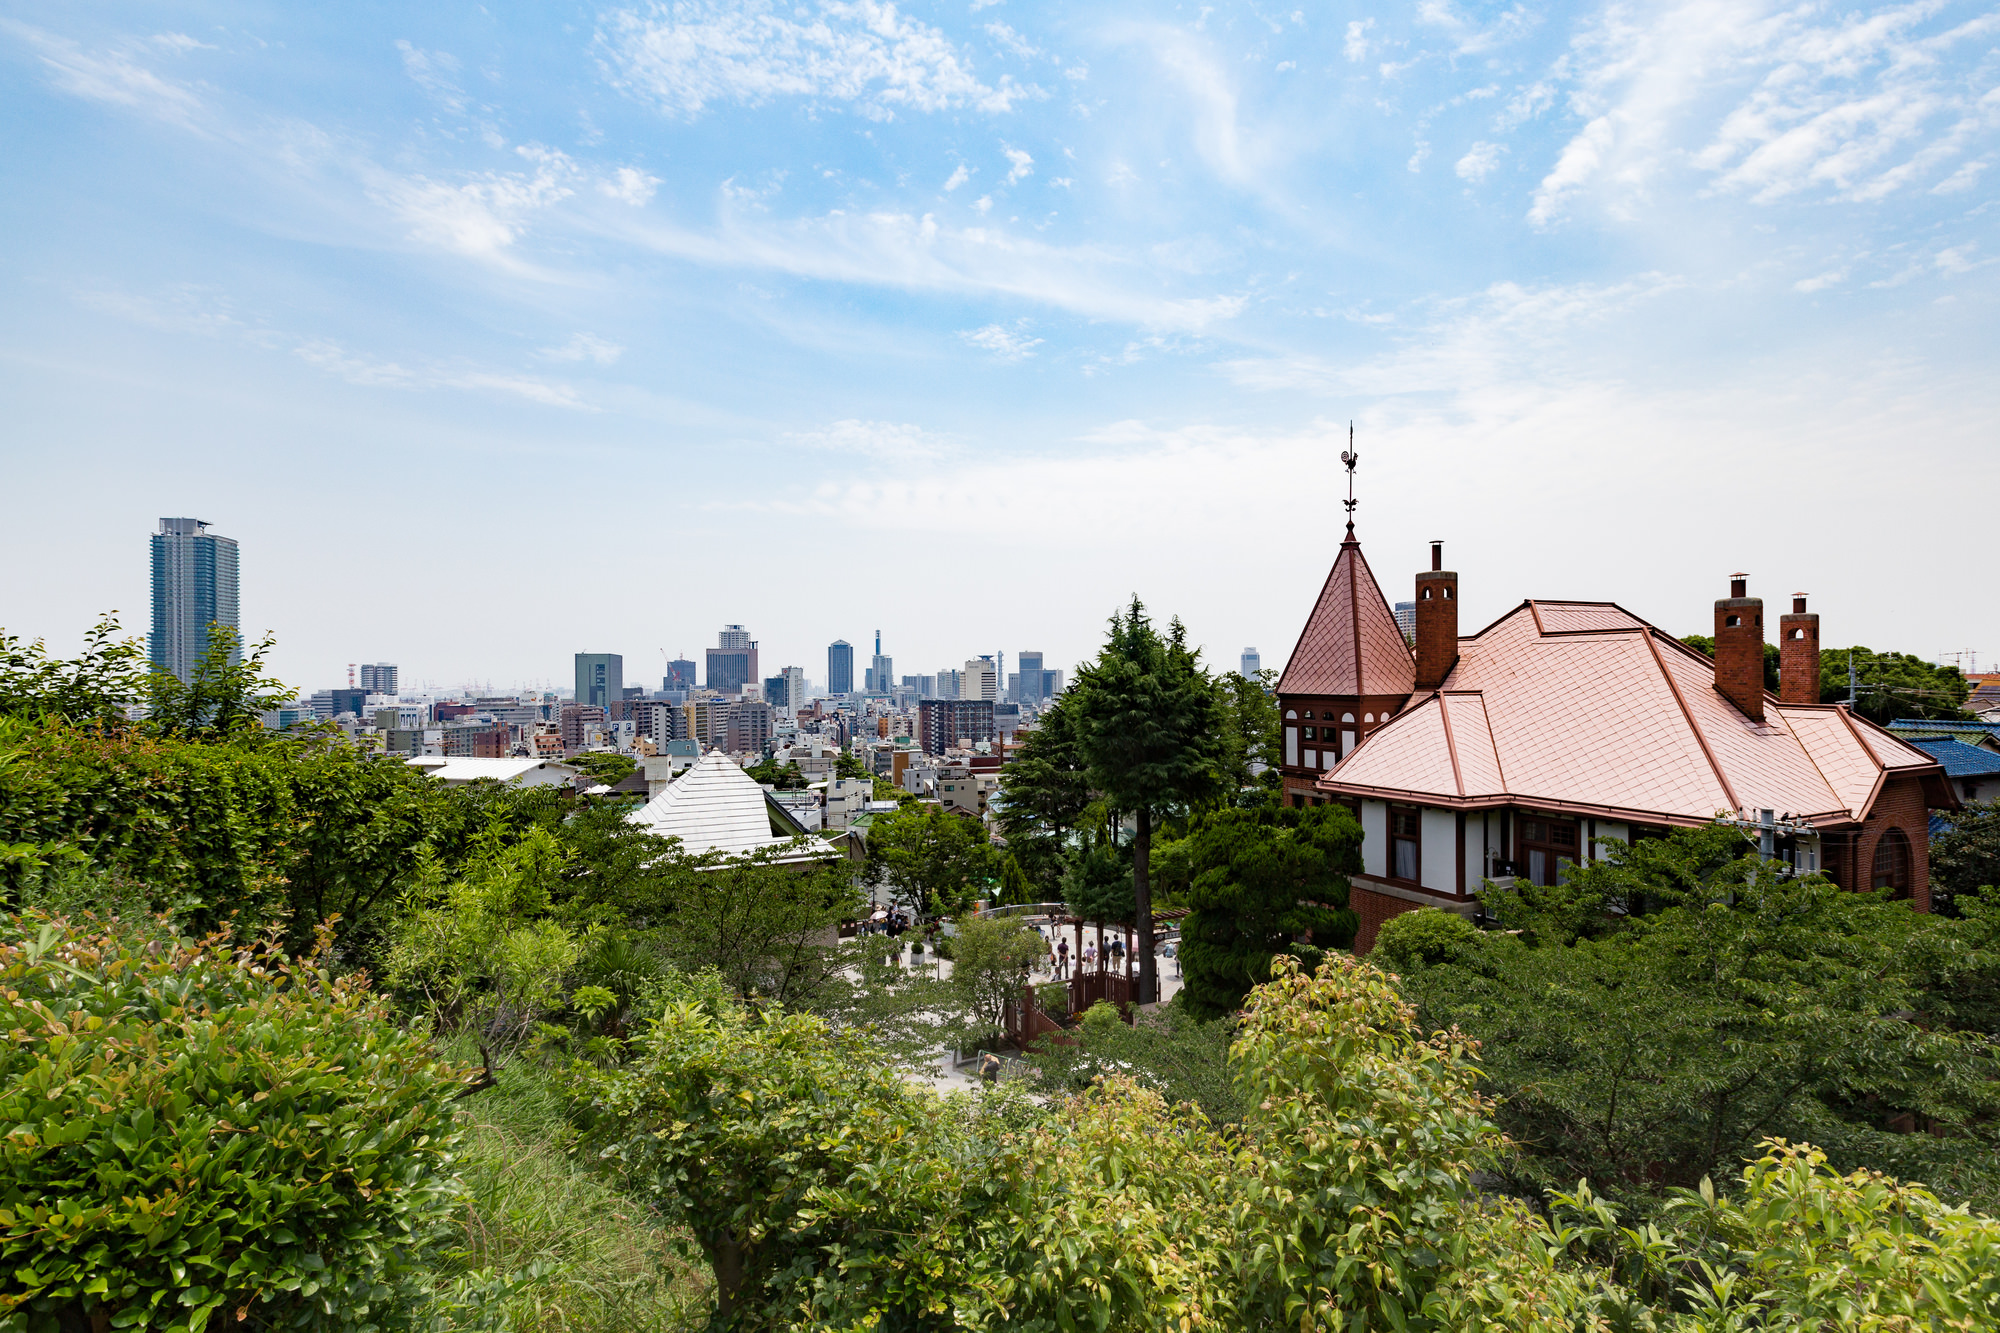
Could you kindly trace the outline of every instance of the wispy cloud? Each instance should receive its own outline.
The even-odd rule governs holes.
[[[944,456],[953,448],[951,439],[911,424],[845,418],[815,431],[787,433],[784,438],[795,445],[812,450],[851,455],[878,461],[910,463],[934,460]]]
[[[92,51],[67,38],[12,20],[0,20],[0,31],[7,31],[35,51],[55,87],[77,97],[126,108],[192,130],[204,105],[194,86],[163,76],[141,59],[150,47],[181,54],[204,45],[176,33],[147,41],[129,38]]]
[[[579,362],[587,360],[606,365],[616,362],[625,350],[622,346],[581,331],[560,346],[541,349],[540,355],[547,360],[559,362]]]
[[[1455,165],[1455,172],[1462,179],[1473,184],[1481,183],[1498,167],[1500,158],[1507,150],[1505,146],[1484,141],[1474,143],[1467,152]]]
[[[822,0],[812,8],[781,8],[764,0],[735,4],[696,0],[671,4],[656,2],[641,8],[616,10],[605,16],[599,42],[613,83],[677,116],[692,120],[713,103],[761,104],[779,97],[802,97],[850,104],[865,116],[884,121],[903,111],[937,112],[963,108],[1002,114],[1022,100],[1046,96],[1043,90],[1005,75],[990,85],[975,75],[970,60],[941,29],[900,14],[894,4],[871,0]]]
[[[971,345],[992,353],[996,359],[1009,362],[1018,361],[1033,355],[1032,349],[1042,344],[1044,339],[1029,336],[1018,326],[1011,329],[995,322],[974,330],[961,331],[959,337]]]
[[[561,151],[525,144],[515,151],[532,165],[524,172],[480,172],[454,180],[437,180],[424,176],[384,177],[374,186],[374,196],[409,225],[413,239],[475,258],[499,260],[524,230],[530,217],[575,193],[580,174],[574,162]]]
[[[1033,174],[1034,159],[1028,152],[1015,148],[1003,146],[1003,153],[1010,163],[1010,169],[1006,178],[1006,184],[1013,185]]]
[[[466,96],[454,79],[460,64],[449,52],[424,50],[400,38],[395,45],[401,55],[406,74],[448,111],[460,114],[466,107]]]
[[[1566,215],[1577,198],[1590,191],[1617,217],[1639,207],[1682,160],[1707,173],[1715,189],[1765,203],[1808,191],[1865,202],[1930,179],[2000,122],[2000,92],[1971,93],[1941,60],[1951,48],[2000,33],[2000,13],[1946,27],[1942,0],[1920,0],[1860,14],[1808,5],[1782,9],[1765,0],[1685,0],[1648,16],[1613,5],[1574,44],[1572,107],[1587,121],[1563,149],[1533,198],[1529,220],[1544,226]]]

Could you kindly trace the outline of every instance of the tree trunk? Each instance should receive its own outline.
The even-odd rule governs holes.
[[[743,1283],[743,1257],[741,1244],[731,1232],[723,1231],[709,1248],[709,1256],[716,1283],[716,1326],[727,1326],[735,1313]]]
[[[1157,982],[1153,952],[1153,926],[1149,878],[1149,859],[1152,828],[1150,808],[1142,805],[1137,812],[1137,829],[1134,842],[1133,879],[1135,894],[1135,913],[1138,936],[1139,966],[1137,1002],[1141,1004],[1154,1003],[1157,998]]]

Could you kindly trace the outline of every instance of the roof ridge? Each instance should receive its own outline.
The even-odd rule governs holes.
[[[1657,641],[1659,631],[1644,636],[1654,661],[1666,681],[1687,725],[1694,736],[1733,812],[1741,808],[1736,795],[1699,724],[1695,719],[1677,681],[1661,656]]]

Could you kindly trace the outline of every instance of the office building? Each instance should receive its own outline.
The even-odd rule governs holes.
[[[668,692],[693,690],[697,685],[697,665],[692,659],[676,658],[667,662],[661,690]]]
[[[1255,680],[1261,670],[1261,657],[1256,647],[1246,647],[1240,657],[1239,674],[1246,678]]]
[[[594,733],[601,732],[606,720],[605,710],[601,706],[586,704],[573,704],[562,706],[559,716],[560,733],[565,751],[579,751],[589,744]]]
[[[782,702],[784,706],[795,709],[804,707],[807,702],[807,682],[804,668],[796,666],[788,666],[783,669],[782,676],[785,683],[785,693]]]
[[[776,715],[776,709],[768,702],[744,699],[728,704],[726,718],[726,748],[733,753],[763,754],[770,750]]]
[[[963,677],[960,683],[959,698],[992,702],[998,699],[998,672],[992,656],[982,656],[965,662]]]
[[[927,699],[918,703],[918,739],[920,747],[928,754],[941,755],[956,745],[993,740],[995,733],[993,703],[989,700],[959,699]]]
[[[1407,645],[1414,646],[1416,631],[1416,602],[1412,601],[1396,602],[1393,607],[1393,620],[1400,631]]]
[[[210,646],[210,625],[221,626],[240,635],[238,546],[236,540],[207,533],[207,520],[163,517],[151,539],[152,626],[148,644],[149,660],[155,669],[168,671],[186,683]],[[240,643],[230,653],[230,663],[241,662]]]
[[[883,654],[881,646],[881,633],[879,629],[875,632],[875,649],[867,675],[868,679],[867,688],[870,692],[887,693],[895,681],[892,658]]]
[[[758,645],[741,624],[724,626],[718,637],[718,646],[706,650],[707,666],[706,688],[726,694],[741,694],[745,685],[758,680]]]
[[[1024,651],[1017,656],[1017,669],[1014,679],[1018,682],[1014,691],[1015,702],[1025,705],[1038,705],[1042,700],[1043,653],[1039,651]]]
[[[394,695],[398,693],[398,669],[396,664],[382,663],[364,663],[359,666],[357,688],[368,694]]]
[[[902,677],[901,684],[910,690],[919,698],[936,697],[936,684],[937,678],[933,675],[913,675]]]
[[[1052,699],[1061,694],[1064,687],[1064,672],[1059,669],[1045,669],[1043,673],[1043,696],[1045,700]]]
[[[622,671],[622,655],[603,653],[577,653],[575,657],[575,687],[574,702],[580,705],[589,705],[608,711],[613,702],[625,698]]]
[[[846,640],[837,640],[828,647],[828,692],[835,697],[853,693],[853,648]]]

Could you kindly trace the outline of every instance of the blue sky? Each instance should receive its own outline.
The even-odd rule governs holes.
[[[1245,643],[1281,665],[1338,544],[1346,422],[1358,423],[1364,544],[1394,600],[1438,537],[1464,580],[1468,629],[1527,596],[1612,598],[1680,633],[1699,629],[1733,569],[1769,599],[1811,590],[1829,643],[2000,653],[2000,609],[1984,589],[1997,481],[1994,165],[2000,161],[2000,10],[1946,0],[1865,8],[1712,0],[1646,5],[1170,6],[951,4],[283,6],[221,1],[1,9],[0,378],[9,505],[0,624],[68,646],[99,608],[144,614],[144,537],[160,514],[195,514],[244,543],[246,629],[277,633],[284,674],[306,687],[336,683],[349,660],[393,660],[438,685],[564,680],[571,651],[624,651],[630,676],[738,621],[758,632],[766,664],[824,669],[824,643],[882,631],[902,673],[1033,647],[1066,664],[1091,651],[1110,610],[1134,590],[1230,664]]]

